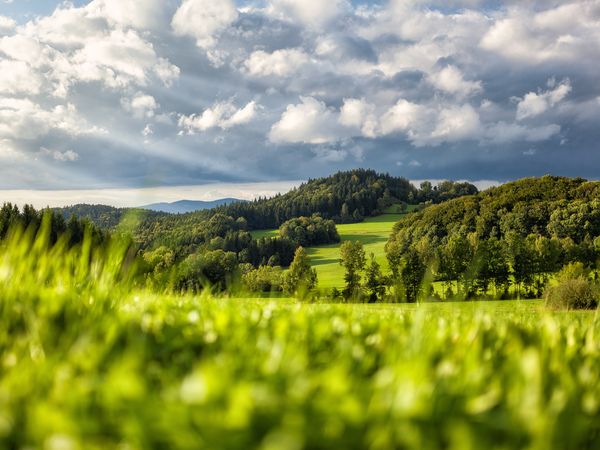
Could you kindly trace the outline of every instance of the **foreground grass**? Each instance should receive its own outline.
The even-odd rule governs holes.
[[[388,270],[388,262],[386,258],[384,248],[395,223],[403,218],[405,214],[386,214],[375,217],[367,218],[364,222],[352,224],[338,224],[337,229],[342,241],[349,240],[362,242],[367,256],[373,253],[376,259],[381,265],[383,270]],[[319,286],[322,289],[329,289],[336,287],[340,289],[344,287],[344,268],[339,264],[341,243],[335,244],[308,248],[307,252],[313,266],[317,270]],[[264,230],[251,233],[256,238],[277,236],[277,230]]]
[[[600,324],[595,313],[549,313],[536,302],[453,303],[414,305],[357,305],[301,304],[288,300],[277,301],[157,295],[140,289],[124,261],[126,252],[116,244],[106,254],[60,246],[49,250],[40,239],[33,245],[19,237],[0,250],[0,448],[95,449],[117,448],[234,449],[489,449],[591,449],[600,446]]]

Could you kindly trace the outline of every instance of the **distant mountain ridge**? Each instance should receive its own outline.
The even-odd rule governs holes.
[[[216,207],[238,202],[245,202],[243,200],[232,198],[224,198],[211,201],[182,200],[170,203],[166,202],[161,202],[138,207],[138,208],[159,212],[163,212],[173,214],[182,214],[211,209]]]

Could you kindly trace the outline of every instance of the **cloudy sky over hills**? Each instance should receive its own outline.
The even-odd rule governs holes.
[[[0,189],[70,189],[267,181],[307,179],[352,167],[369,167],[414,179],[435,178],[504,180],[548,173],[596,178],[600,167],[600,85],[597,81],[600,57],[600,1],[410,1],[352,2],[345,0],[271,0],[257,1],[201,0],[102,0],[70,2],[14,0],[0,0]]]

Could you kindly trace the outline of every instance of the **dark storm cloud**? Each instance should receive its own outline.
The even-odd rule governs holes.
[[[0,21],[0,152],[2,188],[62,188],[196,184],[215,181],[295,180],[328,174],[336,170],[364,166],[413,178],[507,179],[549,173],[595,177],[600,167],[598,151],[600,100],[597,72],[600,58],[600,1],[562,2],[426,1],[346,2],[272,0],[257,2],[194,0],[95,0],[84,7],[63,6],[53,14],[16,27],[10,20]],[[187,14],[185,22],[174,19],[182,6]]]

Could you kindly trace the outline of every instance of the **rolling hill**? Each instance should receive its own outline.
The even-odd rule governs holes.
[[[175,214],[146,210],[135,210],[136,224],[132,231],[135,240],[143,249],[166,246],[185,254],[192,252],[205,243],[203,236],[211,218],[218,216],[225,222],[237,221],[236,230],[224,230],[221,237],[225,237],[228,231],[272,229],[293,218],[318,214],[339,224],[360,223],[366,218],[379,215],[392,205],[427,202],[438,203],[448,199],[477,193],[477,188],[469,183],[444,182],[437,186],[425,183],[418,189],[407,179],[366,169],[355,169],[350,171],[340,172],[324,178],[312,179],[287,193],[270,198],[262,198],[254,201],[229,203],[218,207],[181,214]],[[114,229],[131,210],[115,208],[99,205],[78,205],[60,210],[67,218],[73,214],[90,220],[105,229]]]
[[[184,200],[169,203],[163,202],[141,206],[138,208],[148,210],[173,214],[183,214],[203,210],[212,209],[216,207],[238,202],[243,202],[245,201],[233,198],[225,198],[212,201],[206,201]]]

